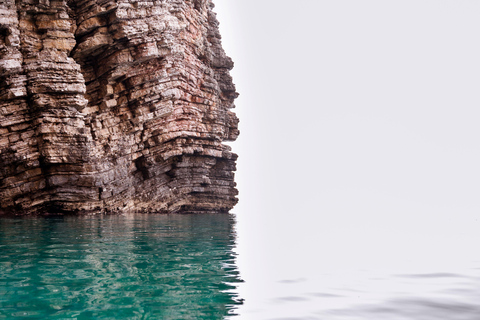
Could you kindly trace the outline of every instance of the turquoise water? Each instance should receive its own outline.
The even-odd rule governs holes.
[[[417,225],[411,219],[394,221],[395,232],[389,227],[393,218],[382,220],[363,214],[362,218],[370,223],[368,229],[357,221],[351,222],[344,216],[355,217],[345,210],[345,214],[332,215],[321,224],[315,223],[315,218],[288,219],[280,212],[275,218],[259,220],[249,210],[238,215],[140,215],[32,218],[0,218],[0,319],[213,319],[288,320],[480,320],[480,261],[474,245],[479,242],[478,222],[458,218],[441,229],[431,224],[426,234],[425,223],[416,217]]]
[[[223,319],[236,314],[235,310],[242,302],[235,289],[241,279],[235,263],[235,221],[232,215],[129,215],[123,216],[52,217],[48,218],[0,218],[0,319]]]

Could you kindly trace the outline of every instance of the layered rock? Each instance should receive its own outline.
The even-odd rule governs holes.
[[[222,49],[218,27],[211,0],[68,0],[4,0],[0,5],[0,212],[27,214],[51,212],[108,212],[123,211],[172,212],[198,212],[207,211],[226,212],[237,203],[234,176],[236,155],[222,142],[235,140],[238,134],[238,120],[231,110],[237,94],[229,73],[233,65]]]

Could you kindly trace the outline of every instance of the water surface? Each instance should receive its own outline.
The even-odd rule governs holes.
[[[104,216],[0,219],[0,319],[223,319],[235,314],[235,308],[243,302],[235,291],[236,284],[241,281],[235,262],[234,248],[235,244],[234,218],[230,215],[128,215],[124,216]]]
[[[238,216],[238,263],[244,283],[239,284],[240,296],[246,300],[237,310],[243,319],[254,320],[471,320],[480,320],[480,258],[475,248],[480,239],[477,220],[459,211],[453,220],[449,215],[447,224],[439,214],[433,219],[428,218],[427,212],[397,214],[392,209],[384,211],[385,217],[363,212],[356,216],[356,211],[340,210],[329,215],[319,212],[318,217],[291,211],[291,217],[287,217],[280,209],[270,223],[259,223],[264,217],[256,218],[248,213]]]
[[[286,218],[280,214],[267,220],[268,211],[257,217],[245,211],[237,215],[139,215],[0,219],[0,319],[225,319],[234,318],[252,320],[312,319],[325,320],[479,320],[480,315],[480,260],[474,246],[480,241],[474,220],[469,225],[460,219],[442,227],[431,226],[425,231],[427,224],[416,217],[417,225],[409,219],[402,224],[399,218],[390,229],[391,217],[383,222],[379,218],[369,217],[367,229],[358,221],[350,221],[338,213],[318,224],[312,219]]]

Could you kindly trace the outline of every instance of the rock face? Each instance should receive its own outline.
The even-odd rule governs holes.
[[[236,155],[222,141],[234,141],[238,134],[238,119],[230,110],[237,95],[229,73],[233,64],[221,47],[218,25],[211,0],[1,0],[0,5],[0,213],[32,214],[50,212],[82,213],[97,212],[202,212],[207,211],[226,212],[237,203],[234,176]]]

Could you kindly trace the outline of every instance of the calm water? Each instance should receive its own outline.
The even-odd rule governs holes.
[[[235,234],[233,217],[228,215],[181,216],[177,215],[133,215],[129,216],[111,216],[5,219],[0,219],[0,319],[221,319],[235,313],[235,308],[243,302],[233,290],[241,280],[235,264]]]
[[[355,216],[356,211],[339,207],[336,211],[293,215],[289,217],[280,210],[269,216],[272,222],[268,224],[264,217],[239,216],[237,225],[238,241],[237,248],[239,253],[237,261],[244,283],[239,284],[240,296],[246,300],[237,310],[243,319],[291,320],[480,320],[480,256],[476,248],[480,240],[478,219],[473,215],[465,215],[459,212],[455,215],[430,214],[426,211],[396,212],[391,208],[379,214],[365,211]]]
[[[410,222],[364,215],[366,225],[349,214],[350,223],[339,213],[319,223],[301,216],[296,220],[279,214],[268,221],[264,216],[244,215],[141,215],[0,219],[0,319],[226,319],[231,318],[268,320],[303,319],[340,320],[480,320],[480,263],[476,249],[479,238],[475,223],[468,224],[460,218],[441,229],[432,225],[427,233],[425,221]]]

